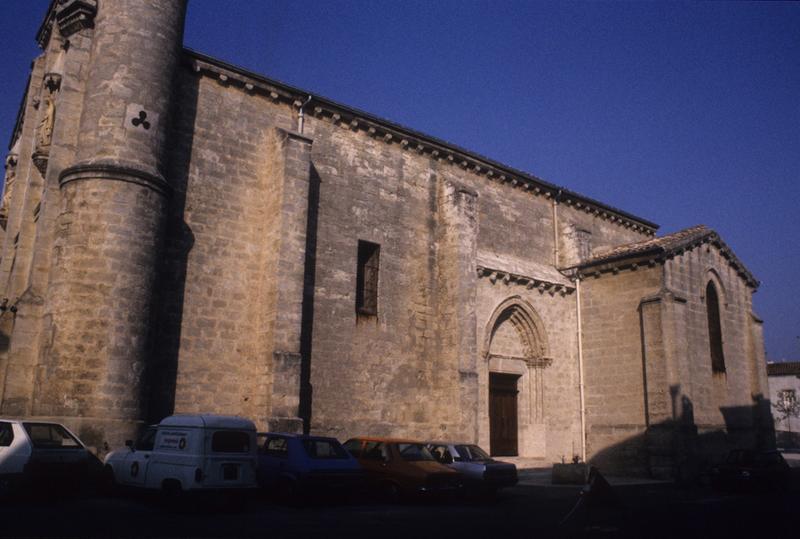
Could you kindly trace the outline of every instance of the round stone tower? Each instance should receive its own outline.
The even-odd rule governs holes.
[[[64,169],[59,178],[61,206],[54,247],[53,269],[48,296],[51,330],[37,375],[34,414],[60,419],[79,430],[91,446],[116,445],[133,436],[144,417],[143,378],[147,361],[153,294],[166,206],[170,195],[169,179],[165,177],[165,147],[175,71],[181,54],[186,0],[99,0],[97,11],[74,165]]]

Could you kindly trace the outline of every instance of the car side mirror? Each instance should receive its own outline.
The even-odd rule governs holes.
[[[133,449],[133,444],[134,446],[133,440],[125,440],[125,446],[131,449]]]

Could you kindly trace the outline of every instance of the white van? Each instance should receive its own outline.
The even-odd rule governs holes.
[[[106,456],[104,463],[104,473],[109,484],[162,490],[171,494],[189,491],[226,490],[256,488],[257,445],[255,424],[250,420],[233,416],[203,415],[173,415],[146,429],[135,442],[127,441],[125,449],[113,451]]]

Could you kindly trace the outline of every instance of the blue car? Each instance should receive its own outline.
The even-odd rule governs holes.
[[[364,474],[360,465],[342,446],[335,438],[285,433],[264,433],[258,435],[258,467],[257,474],[260,486],[268,490],[278,498],[289,501],[297,499],[299,496],[308,497],[320,494],[350,493],[361,488],[363,484]]]

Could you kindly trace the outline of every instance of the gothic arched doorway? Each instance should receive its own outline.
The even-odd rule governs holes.
[[[487,325],[484,341],[483,355],[488,367],[488,419],[490,452],[494,455],[517,455],[522,444],[528,455],[540,454],[544,447],[544,418],[543,369],[551,363],[548,354],[548,345],[542,322],[532,307],[520,297],[514,296],[501,303],[495,310]],[[521,445],[518,437],[527,435]],[[542,447],[538,450],[532,449],[537,445]]]

